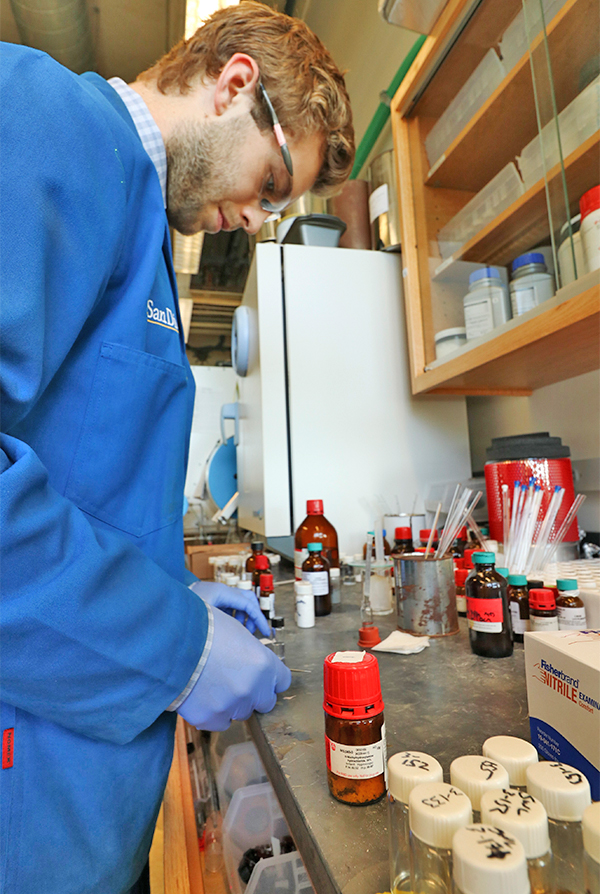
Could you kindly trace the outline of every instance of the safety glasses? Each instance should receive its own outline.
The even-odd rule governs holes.
[[[293,167],[291,155],[281,126],[274,108],[265,88],[263,83],[259,81],[258,86],[270,115],[272,122],[273,130],[282,155],[285,166],[290,176],[293,177]],[[280,201],[275,201],[263,197],[260,200],[260,204],[263,210],[273,213],[278,213],[282,211],[289,202],[289,194],[286,198]]]

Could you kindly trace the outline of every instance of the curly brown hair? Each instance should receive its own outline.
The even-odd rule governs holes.
[[[149,69],[138,76],[138,80],[154,82],[159,92],[185,94],[199,78],[215,80],[228,60],[236,53],[245,53],[255,60],[283,128],[298,138],[316,133],[323,136],[325,142],[323,161],[312,191],[319,195],[328,195],[338,190],[350,173],[355,155],[354,134],[350,103],[343,76],[324,46],[302,20],[282,14],[255,0],[244,0],[238,5],[224,8],[212,14],[191,38],[182,40]],[[262,131],[272,125],[264,102],[257,92],[253,116]]]

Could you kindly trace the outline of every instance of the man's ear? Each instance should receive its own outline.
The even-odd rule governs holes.
[[[258,66],[255,60],[247,54],[235,53],[224,66],[219,75],[216,82],[214,96],[215,112],[219,115],[223,114],[232,103],[243,96],[253,97],[260,77]]]

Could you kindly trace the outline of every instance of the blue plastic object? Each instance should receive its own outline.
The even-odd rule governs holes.
[[[237,472],[236,449],[234,445],[234,438],[230,437],[226,443],[220,445],[215,451],[210,459],[207,474],[207,483],[211,498],[220,509],[224,507],[237,491]]]
[[[513,272],[521,267],[531,264],[545,264],[545,259],[543,254],[538,252],[530,252],[517,257],[512,263],[511,268],[512,272]]]
[[[500,274],[496,267],[484,267],[477,270],[470,274],[469,279],[469,285],[479,280],[487,278],[492,278],[500,280]]]

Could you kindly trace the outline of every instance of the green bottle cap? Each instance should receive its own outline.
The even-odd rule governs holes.
[[[508,580],[509,585],[514,586],[527,586],[527,579],[525,575],[509,575]]]
[[[495,560],[495,554],[492,552],[477,551],[472,554],[472,561],[477,564],[493,564]]]
[[[558,589],[563,591],[572,590],[578,590],[578,584],[576,579],[559,579],[556,583]]]
[[[321,551],[322,549],[322,544],[320,543],[309,543],[307,547],[308,551],[311,552]]]
[[[509,576],[509,569],[505,567],[496,567],[496,571],[501,575],[506,578],[510,577]]]

